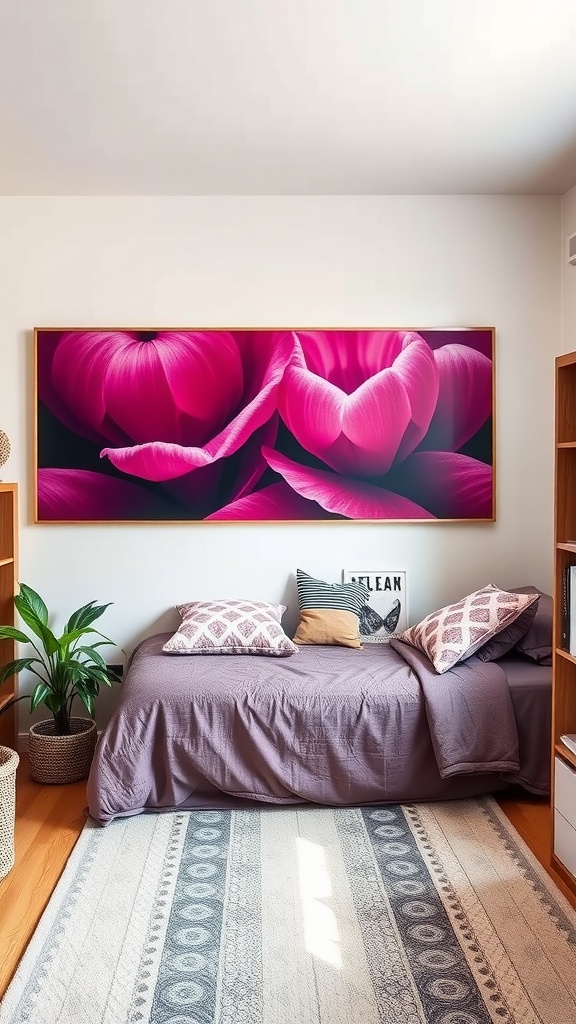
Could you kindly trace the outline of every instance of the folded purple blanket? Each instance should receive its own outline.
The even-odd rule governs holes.
[[[474,772],[517,772],[519,768],[519,749],[517,727],[509,688],[504,671],[496,662],[483,662],[475,656],[455,666],[444,674],[437,674],[427,656],[402,641],[393,639],[389,643],[413,670],[421,685],[426,707],[426,714],[439,773],[442,778]]]

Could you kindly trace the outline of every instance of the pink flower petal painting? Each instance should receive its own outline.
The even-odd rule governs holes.
[[[349,520],[367,522],[493,521],[495,517],[494,452],[494,328],[422,329],[128,329],[40,329],[36,330],[37,522],[302,521]]]

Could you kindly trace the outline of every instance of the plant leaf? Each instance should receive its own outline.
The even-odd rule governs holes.
[[[0,668],[0,684],[13,675],[18,673],[23,670],[28,668],[32,664],[40,660],[37,658],[23,658],[21,659],[17,659],[10,662]]]
[[[30,639],[21,631],[11,626],[0,627],[0,639],[12,639],[17,641],[20,643],[31,643]]]
[[[96,601],[92,601],[78,609],[71,614],[65,627],[65,632],[70,632],[79,628],[83,628],[83,626],[89,624],[89,621],[84,622],[83,618],[85,614],[89,613]]]
[[[58,638],[58,642],[62,648],[70,644],[74,641],[85,635],[89,632],[94,632],[96,631],[83,627],[71,631],[67,631]]]
[[[50,629],[28,606],[18,595],[14,599],[14,603],[21,617],[41,641],[47,654],[53,654],[58,648],[58,642]],[[31,642],[28,638],[26,642]]]
[[[90,673],[91,677],[99,683],[111,686],[111,680],[107,669],[103,670],[93,666]]]
[[[29,695],[27,694],[23,694],[10,700],[5,704],[0,707],[0,716],[6,712],[15,705],[15,704],[24,699]]]
[[[85,691],[89,694],[94,697],[98,696],[99,690],[99,682],[92,678],[86,678],[83,684]]]
[[[108,683],[108,678],[107,671],[96,665],[85,664],[83,667],[83,680],[91,679],[98,685],[105,682]]]
[[[82,664],[88,664],[91,662],[106,671],[106,662],[99,652],[90,647],[77,647],[74,652],[76,655],[81,654],[85,654],[88,660]]]
[[[56,714],[64,708],[66,704],[66,700],[64,694],[56,694],[53,691],[44,698],[44,702],[47,708],[54,714]]]
[[[90,627],[86,631],[86,633],[92,633],[97,636],[101,637],[104,642],[113,646],[116,646],[115,642],[99,631]],[[94,644],[90,646],[95,646]]]
[[[78,661],[71,660],[61,663],[64,665],[68,684],[68,696],[80,696],[85,693],[94,698],[98,695],[101,683],[111,686],[106,669],[94,664],[85,663]]]
[[[79,690],[77,695],[84,705],[93,719],[94,716],[94,699],[92,695],[84,691]]]
[[[89,645],[92,647],[107,645],[115,646],[114,641],[105,636],[97,630],[90,626],[86,627],[83,627],[82,630],[76,631],[78,635],[75,639],[89,634],[101,637],[103,642],[98,644],[94,643]],[[69,641],[73,643],[75,641]]]
[[[62,659],[59,664],[62,682],[65,686],[70,683],[75,684],[76,682],[84,677],[84,671],[82,663],[75,659]]]
[[[15,604],[23,618],[27,621],[22,612],[23,607],[33,616],[35,620],[47,625],[48,623],[48,610],[42,598],[31,588],[25,584],[19,583],[19,594],[14,599]]]
[[[33,712],[38,705],[44,702],[46,698],[52,691],[50,685],[45,682],[37,684],[31,696],[30,711]]]
[[[113,603],[111,602],[104,605],[95,605],[95,600],[83,606],[71,615],[65,628],[65,632],[71,632],[80,629],[84,629],[102,615],[107,608]]]

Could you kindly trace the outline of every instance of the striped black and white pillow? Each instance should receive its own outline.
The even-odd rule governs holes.
[[[298,568],[296,575],[297,589],[301,617],[293,642],[300,644],[329,644],[360,648],[359,614],[362,608],[368,601],[369,593],[366,587],[353,581],[345,584],[330,584],[312,577]]]

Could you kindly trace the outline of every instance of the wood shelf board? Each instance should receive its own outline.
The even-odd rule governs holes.
[[[555,358],[555,364],[557,369],[560,369],[576,365],[576,352],[570,352],[559,355]]]
[[[576,554],[576,541],[572,542],[567,541],[565,542],[558,542],[556,546],[559,550],[565,551]]]
[[[576,768],[576,755],[567,747],[562,742],[557,742],[554,746],[555,753],[564,761],[568,763],[573,767]]]
[[[571,449],[576,448],[576,441],[569,441],[567,442],[558,442],[557,447],[560,449]]]
[[[556,655],[561,657],[571,663],[576,665],[576,657],[571,655],[568,651],[560,647],[556,647]]]
[[[13,565],[15,560],[14,557],[10,556],[11,557],[0,557],[0,567],[6,565]]]

